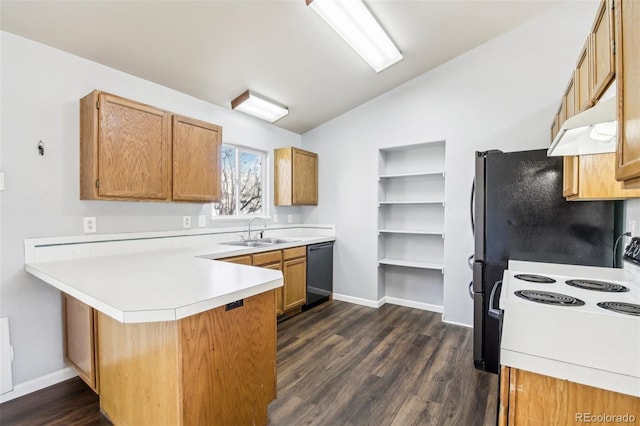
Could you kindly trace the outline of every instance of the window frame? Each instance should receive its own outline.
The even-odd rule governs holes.
[[[234,178],[237,189],[235,199],[235,211],[240,213],[240,193],[239,189],[240,173],[240,151],[261,156],[262,156],[261,179],[262,190],[261,212],[256,214],[243,214],[225,215],[217,214],[215,206],[221,202],[216,202],[212,203],[212,219],[218,221],[229,221],[247,219],[255,217],[261,217],[266,219],[270,219],[269,198],[269,188],[267,181],[269,174],[269,152],[244,145],[222,141],[221,150],[228,147],[235,149],[235,174]],[[220,156],[220,164],[222,174],[222,155]],[[221,177],[221,186],[222,184],[222,175]],[[222,196],[222,187],[221,189],[221,198]]]

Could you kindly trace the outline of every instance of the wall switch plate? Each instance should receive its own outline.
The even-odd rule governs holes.
[[[274,214],[273,217],[273,222],[276,223],[278,222],[278,215]]]
[[[630,220],[628,223],[628,227],[627,231],[630,232],[632,237],[637,235],[636,232],[636,221],[634,220]]]
[[[289,224],[293,223],[293,215],[289,214],[287,217],[288,222]]]
[[[94,217],[84,217],[83,219],[83,223],[84,233],[95,233],[97,229],[97,225],[96,218]]]
[[[183,216],[183,228],[191,228],[191,216]]]
[[[206,225],[206,216],[204,215],[199,215],[198,218],[198,226],[201,227],[205,227]]]

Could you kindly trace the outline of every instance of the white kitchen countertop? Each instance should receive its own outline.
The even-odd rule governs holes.
[[[162,250],[46,262],[33,262],[25,265],[25,270],[63,292],[76,298],[103,313],[123,323],[149,322],[177,320],[282,286],[283,278],[280,271],[211,260],[220,258],[274,250],[335,240],[335,236],[316,236],[295,236],[296,242],[249,248],[223,244],[211,244],[203,247]]]

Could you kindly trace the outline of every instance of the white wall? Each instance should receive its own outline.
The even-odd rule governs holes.
[[[376,301],[383,297],[377,286],[376,244],[377,210],[377,149],[384,147],[439,140],[447,140],[446,176],[445,273],[444,313],[446,321],[472,325],[472,302],[466,290],[472,276],[465,260],[473,251],[469,212],[469,195],[474,173],[474,151],[492,149],[511,151],[548,147],[549,127],[594,17],[598,2],[591,1],[566,4],[509,32],[302,135],[303,148],[319,153],[319,207],[303,209],[303,220],[312,223],[334,223],[339,237],[336,247],[335,292]]]
[[[1,147],[0,170],[6,172],[6,190],[0,193],[1,258],[0,316],[10,316],[12,342],[15,350],[14,383],[20,384],[63,368],[60,300],[58,291],[24,272],[23,239],[29,237],[82,234],[82,216],[96,216],[99,233],[181,229],[181,215],[192,215],[192,223],[197,223],[196,214],[211,214],[211,206],[201,204],[87,201],[79,201],[79,99],[94,89],[99,89],[166,109],[177,113],[222,125],[224,142],[240,144],[271,152],[276,147],[301,145],[300,135],[286,131],[264,122],[208,103],[118,71],[2,31],[1,72]],[[293,213],[299,219],[299,208],[271,208],[282,217]],[[45,144],[45,155],[39,157],[36,146],[41,138]],[[267,182],[272,195],[272,170]]]

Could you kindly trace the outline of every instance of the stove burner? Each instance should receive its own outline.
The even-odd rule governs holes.
[[[567,280],[565,284],[582,289],[604,292],[627,292],[630,290],[628,288],[622,285],[609,282],[592,280],[576,279],[572,280]]]
[[[623,302],[613,302],[609,301],[607,302],[601,302],[597,303],[597,306],[615,312],[629,315],[640,316],[640,305],[631,303]]]
[[[544,276],[540,275],[528,274],[518,274],[513,276],[521,280],[537,283],[543,283],[548,284],[557,282],[555,281],[557,280]]]
[[[585,304],[585,302],[574,297],[557,293],[533,290],[521,290],[513,292],[516,296],[535,302],[553,305],[568,306],[581,306]]]

